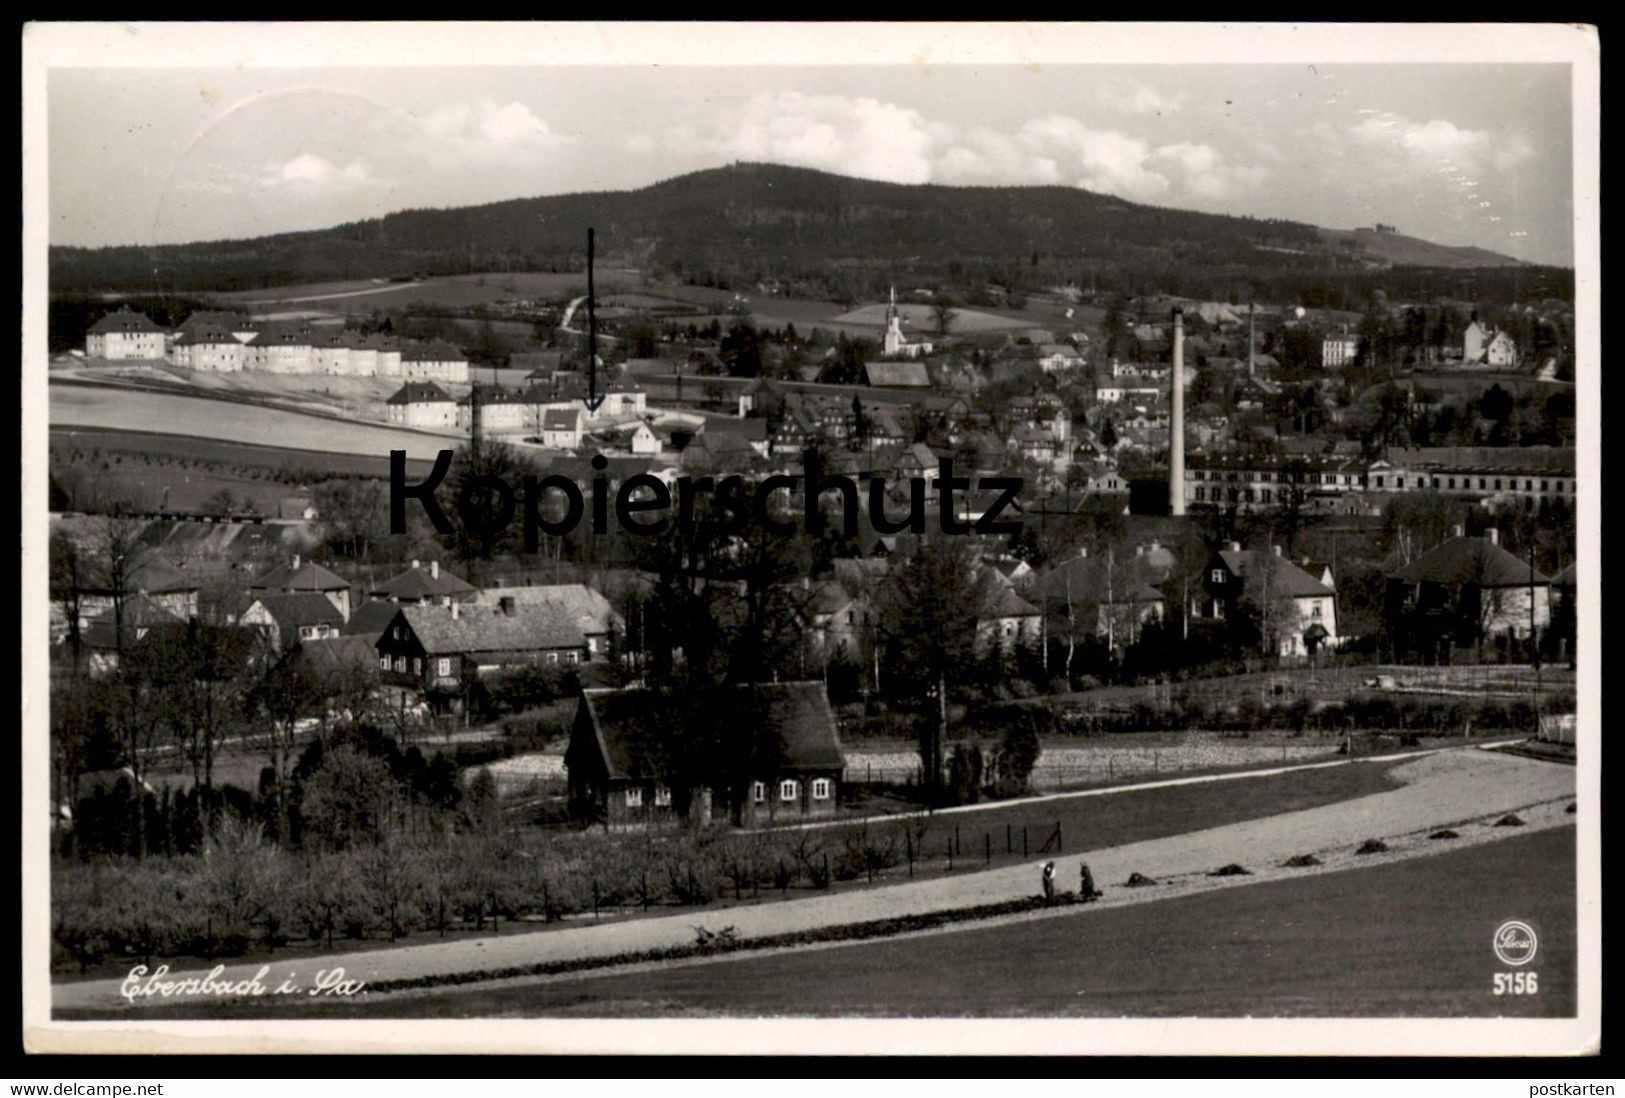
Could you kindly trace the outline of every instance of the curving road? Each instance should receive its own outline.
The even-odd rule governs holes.
[[[1296,812],[1089,852],[1084,856],[1107,893],[1103,905],[1138,903],[1201,889],[1268,880],[1285,873],[1305,872],[1278,868],[1287,857],[1312,852],[1322,857],[1325,869],[1421,855],[1574,821],[1564,811],[1574,794],[1574,768],[1477,749],[1456,749],[1419,757],[1396,768],[1393,775],[1405,784],[1394,790]],[[505,935],[303,959],[302,968],[343,966],[347,976],[372,983],[491,971],[545,962],[601,957],[693,944],[696,926],[718,931],[731,926],[742,939],[1007,900],[1036,893],[1040,859],[1031,864],[746,907]],[[116,979],[57,985],[52,998],[57,1008],[118,1013],[137,1010],[120,997]],[[1390,853],[1356,860],[1353,848],[1373,836],[1389,841]],[[1076,888],[1077,854],[1060,859],[1058,878],[1063,891]],[[1488,821],[1515,809],[1528,820],[1527,828],[1491,828]],[[1463,838],[1457,843],[1428,842],[1426,834],[1436,828],[1459,825]],[[1236,862],[1254,871],[1253,877],[1210,878],[1210,870]],[[1160,887],[1130,890],[1119,887],[1132,871],[1162,881]],[[228,967],[224,979],[247,979],[257,971],[260,961]],[[1058,914],[1089,909],[1063,907]]]

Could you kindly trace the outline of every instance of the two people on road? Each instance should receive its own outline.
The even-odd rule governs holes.
[[[1096,886],[1089,867],[1086,862],[1080,862],[1080,886],[1078,894],[1078,902],[1091,902],[1100,898],[1103,894]],[[1046,861],[1042,869],[1041,880],[1042,896],[1046,902],[1054,902],[1056,895],[1055,874],[1056,870],[1054,861]]]

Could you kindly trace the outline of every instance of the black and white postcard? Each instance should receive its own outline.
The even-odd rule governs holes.
[[[24,29],[22,464],[24,1043],[34,1051],[411,1051],[1586,1055],[1600,1043],[1599,45],[1595,29],[1562,24],[31,24]]]

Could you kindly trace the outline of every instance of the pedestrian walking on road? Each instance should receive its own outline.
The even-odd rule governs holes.
[[[1052,860],[1044,864],[1041,879],[1043,896],[1046,901],[1053,901],[1055,896],[1055,864]]]
[[[1091,902],[1099,898],[1102,894],[1096,887],[1089,866],[1083,861],[1080,865],[1080,884],[1079,897],[1081,902]]]

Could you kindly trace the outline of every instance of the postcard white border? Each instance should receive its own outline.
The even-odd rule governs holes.
[[[166,1052],[415,1051],[637,1053],[857,1053],[1557,1055],[1592,1052],[1600,1041],[1601,974],[1600,819],[1600,331],[1599,54],[1594,28],[1556,24],[1375,25],[1371,24],[667,24],[645,23],[426,24],[34,23],[23,32],[24,250],[22,365],[23,940],[24,1041],[31,1051]],[[1579,645],[1590,656],[1579,672],[1578,859],[1579,863],[1578,1018],[1570,1020],[996,1020],[456,1021],[53,1022],[49,1016],[47,657],[40,642],[47,625],[46,253],[49,204],[45,91],[48,69],[79,67],[392,67],[414,65],[891,65],[1177,63],[1182,56],[1218,63],[1515,62],[1572,64],[1576,301],[1580,578]]]

